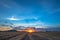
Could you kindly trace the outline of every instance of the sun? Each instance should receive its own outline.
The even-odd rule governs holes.
[[[34,31],[32,30],[28,30],[29,33],[32,33]]]
[[[31,33],[35,32],[35,30],[30,28],[31,29],[27,29],[26,32]]]

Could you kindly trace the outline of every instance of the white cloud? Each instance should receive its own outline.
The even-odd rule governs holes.
[[[6,18],[9,20],[21,20],[12,16],[11,18]]]
[[[26,16],[19,16],[21,17],[16,16],[12,16],[5,19],[12,20],[28,20],[33,19],[38,20],[38,17],[34,16],[30,16],[32,17],[28,16],[24,17]]]

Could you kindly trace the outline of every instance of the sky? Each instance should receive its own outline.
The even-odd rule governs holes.
[[[24,26],[39,26],[39,27],[43,26],[44,29],[46,27],[44,26],[52,27],[56,26],[56,27],[60,26],[60,0],[0,0],[0,24],[5,24],[3,23],[5,22],[9,22],[7,23],[5,23],[6,24],[12,23],[17,26],[19,25]]]

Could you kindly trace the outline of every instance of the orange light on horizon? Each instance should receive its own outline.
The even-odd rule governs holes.
[[[1,26],[0,31],[5,31],[12,30],[14,28],[6,27],[2,27]]]
[[[32,33],[34,31],[32,30],[28,30],[29,33]]]
[[[35,32],[35,30],[33,29],[27,29],[26,32],[31,33]]]

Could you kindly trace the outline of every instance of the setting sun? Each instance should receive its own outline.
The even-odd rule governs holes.
[[[35,30],[30,28],[25,31],[31,33],[35,32]]]

